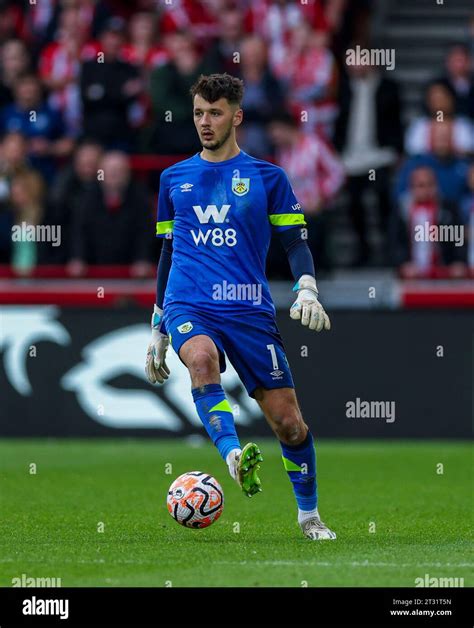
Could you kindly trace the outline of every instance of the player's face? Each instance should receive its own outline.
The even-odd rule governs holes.
[[[208,150],[215,151],[225,144],[231,135],[234,128],[239,125],[242,119],[242,111],[238,106],[229,104],[226,98],[222,98],[212,103],[208,102],[197,94],[194,99],[194,106],[193,111],[194,121],[202,146]]]

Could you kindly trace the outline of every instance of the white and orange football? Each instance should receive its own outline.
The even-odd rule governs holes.
[[[170,515],[181,525],[191,528],[206,528],[216,521],[222,513],[224,506],[224,496],[222,488],[215,478],[208,474],[198,471],[192,471],[183,474],[176,479],[169,488],[167,499],[167,505]]]

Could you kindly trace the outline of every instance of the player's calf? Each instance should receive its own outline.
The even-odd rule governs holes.
[[[298,507],[298,521],[305,536],[314,540],[331,539],[336,537],[320,520],[317,505],[316,458],[313,437],[300,412],[295,393],[293,389],[280,389],[270,390],[258,389],[255,396],[261,407],[268,421],[280,442],[284,467],[292,484]]]
[[[241,448],[235,427],[232,409],[223,389],[220,383],[219,356],[216,346],[210,338],[204,335],[198,335],[185,342],[178,353],[190,372],[192,384],[192,393],[198,414],[209,436],[223,458],[226,462],[230,453],[235,450],[240,452]]]

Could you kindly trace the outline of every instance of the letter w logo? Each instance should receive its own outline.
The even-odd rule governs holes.
[[[192,206],[200,223],[205,224],[209,223],[211,217],[215,223],[223,223],[225,220],[228,212],[230,208],[230,205],[223,205],[219,211],[216,205],[208,205],[204,212],[201,206]]]

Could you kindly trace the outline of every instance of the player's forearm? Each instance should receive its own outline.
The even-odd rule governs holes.
[[[296,282],[302,275],[308,275],[315,276],[314,260],[306,240],[302,238],[302,233],[300,228],[294,228],[280,232],[280,239],[287,255],[290,266],[293,276]]]
[[[159,262],[157,269],[156,303],[159,308],[163,310],[164,297],[170,271],[172,258],[172,241],[169,239],[164,239]]]

